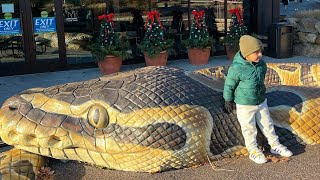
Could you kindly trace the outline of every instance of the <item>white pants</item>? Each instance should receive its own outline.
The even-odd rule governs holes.
[[[236,104],[236,107],[237,117],[241,127],[243,137],[244,137],[246,147],[248,150],[250,152],[258,147],[256,138],[257,134],[256,123],[257,123],[262,132],[267,139],[270,146],[272,145],[279,144],[278,136],[275,133],[275,131],[272,118],[270,117],[269,110],[267,104],[267,98],[264,102],[259,105],[244,105]]]

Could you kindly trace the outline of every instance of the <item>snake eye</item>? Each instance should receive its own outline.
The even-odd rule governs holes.
[[[99,129],[104,128],[109,124],[109,117],[107,112],[103,107],[95,105],[91,107],[88,113],[88,117],[90,124],[94,127]]]

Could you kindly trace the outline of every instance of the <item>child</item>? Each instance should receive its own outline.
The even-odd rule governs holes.
[[[271,153],[275,154],[279,154],[282,156],[288,157],[292,156],[292,152],[280,143],[274,129],[272,118],[270,116],[265,95],[266,89],[264,83],[267,67],[265,62],[261,59],[262,57],[263,46],[260,40],[248,35],[245,35],[240,38],[240,51],[235,56],[233,62],[230,66],[225,82],[223,96],[225,100],[225,111],[230,114],[234,108],[234,101],[236,104],[236,111],[238,120],[240,124],[246,147],[249,152],[249,158],[256,163],[261,164],[267,162],[267,160],[262,152],[258,147],[256,137],[257,135],[256,122],[266,137],[271,148]]]

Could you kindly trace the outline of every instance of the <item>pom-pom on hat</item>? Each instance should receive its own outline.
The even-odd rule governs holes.
[[[252,53],[253,53],[259,50],[260,48],[262,51],[264,50],[262,42],[258,39],[249,35],[242,35],[239,42],[240,51],[243,57],[246,57]]]

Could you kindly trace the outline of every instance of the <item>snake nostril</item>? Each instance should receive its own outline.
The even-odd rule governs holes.
[[[9,132],[8,137],[10,137],[10,140],[13,142],[18,142],[19,140],[18,133],[14,130],[13,130]]]
[[[52,136],[51,138],[57,141],[61,141],[60,137],[56,136]]]
[[[36,135],[35,134],[31,134],[30,133],[29,138],[32,139],[36,138]]]
[[[51,136],[49,140],[48,141],[48,145],[51,146],[52,146],[60,142],[61,140],[61,138],[57,136]]]
[[[13,111],[18,109],[18,106],[16,105],[10,105],[9,108],[9,110]]]

